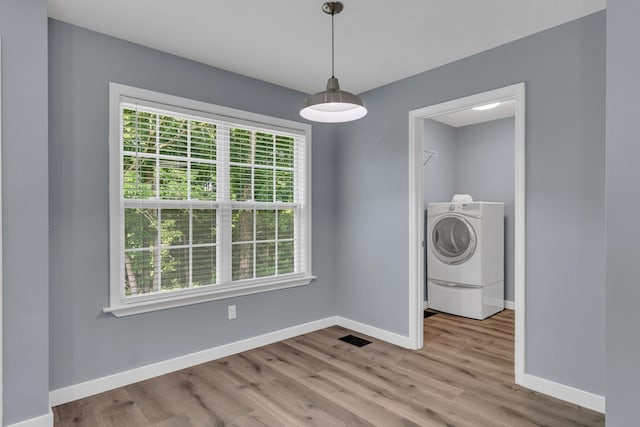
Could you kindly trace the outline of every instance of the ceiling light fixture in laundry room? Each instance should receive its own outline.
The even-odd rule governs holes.
[[[352,121],[364,117],[367,113],[361,98],[354,94],[340,89],[338,80],[335,76],[334,69],[334,16],[342,11],[344,7],[341,2],[325,2],[322,7],[323,12],[331,15],[332,23],[332,74],[327,83],[326,90],[309,96],[306,100],[304,108],[300,111],[300,115],[304,118],[312,121],[330,123],[336,123]]]
[[[502,103],[500,102],[496,102],[488,104],[487,104],[471,108],[474,110],[479,111],[483,111],[493,109],[497,107]]]

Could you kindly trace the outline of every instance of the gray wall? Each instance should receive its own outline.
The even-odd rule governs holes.
[[[607,343],[607,390],[606,411],[607,425],[613,427],[624,427],[638,424],[638,404],[640,400],[640,371],[638,364],[640,357],[640,343],[637,329],[640,324],[640,312],[637,307],[640,300],[640,267],[637,243],[640,239],[637,214],[640,209],[638,195],[640,147],[637,128],[637,122],[640,115],[640,85],[638,81],[640,66],[637,44],[640,34],[637,19],[640,14],[640,3],[636,0],[608,0],[607,23],[607,49],[606,150],[607,232],[606,257],[607,267],[606,323]]]
[[[99,377],[329,316],[335,315],[333,205],[335,187],[332,126],[313,126],[313,271],[319,278],[308,286],[188,306],[121,318],[101,314],[101,309],[108,305],[108,85],[110,81],[287,119],[298,120],[298,109],[304,101],[304,94],[203,65],[56,21],[49,22],[50,132],[50,278],[51,390]],[[237,304],[238,318],[228,322],[226,307],[230,304]]]
[[[370,113],[362,120],[340,128],[338,138],[339,180],[337,214],[338,258],[337,314],[403,335],[408,333],[407,303],[408,299],[408,111],[418,108],[524,81],[527,85],[526,141],[527,191],[527,288],[526,373],[599,394],[604,394],[605,353],[604,348],[604,114],[605,78],[605,13],[601,12],[365,93],[363,97]]]
[[[440,202],[450,200],[455,191],[455,181],[456,149],[455,145],[456,139],[456,128],[447,125],[433,120],[427,119],[424,124],[425,142],[425,148],[438,152],[438,157],[432,157],[429,161],[423,168],[424,215],[425,233],[425,242],[429,241],[428,231],[426,227],[427,221],[427,212],[428,204],[434,202]],[[424,300],[428,301],[428,294],[427,279],[429,276],[426,252],[424,252],[425,272],[425,281]]]
[[[505,240],[504,244],[505,262],[504,282],[505,288],[505,300],[514,301],[514,210],[515,180],[514,168],[515,148],[515,122],[514,117],[457,128],[456,137],[455,193],[471,194],[475,200],[505,202]]]
[[[428,203],[447,201],[451,199],[455,191],[455,184],[454,180],[455,174],[456,160],[455,156],[456,128],[447,125],[433,120],[427,119],[424,124],[425,140],[425,148],[439,152],[437,157],[432,157],[427,164],[423,167],[424,175],[424,205],[426,210]]]
[[[2,40],[2,138],[3,228],[3,341],[4,422],[8,424],[46,414],[48,409],[48,255],[47,105],[47,4],[45,0],[2,0],[0,4],[0,36]]]

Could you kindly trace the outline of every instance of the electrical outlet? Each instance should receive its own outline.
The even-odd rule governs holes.
[[[237,317],[236,310],[236,305],[232,305],[228,306],[228,319],[231,320],[236,318]]]

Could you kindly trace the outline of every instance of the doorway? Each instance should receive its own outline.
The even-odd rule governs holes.
[[[515,334],[514,368],[516,384],[522,384],[525,364],[525,201],[525,83],[521,83],[409,111],[409,117],[409,307],[409,337],[415,349],[423,348],[423,318],[425,287],[425,258],[426,252],[424,212],[424,169],[425,149],[427,155],[436,156],[436,152],[428,150],[425,146],[425,120],[497,102],[513,102],[515,111],[514,121],[515,135],[514,158],[514,256],[513,280],[514,286]]]
[[[1,66],[1,40],[0,43],[0,424],[3,424],[3,399],[4,395],[3,384],[3,307],[3,262],[2,264],[3,255],[2,248],[3,248],[2,225],[2,176],[2,122],[1,124],[2,113],[1,102],[2,98],[1,89],[2,85]]]

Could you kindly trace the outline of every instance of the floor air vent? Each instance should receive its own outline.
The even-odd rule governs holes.
[[[353,335],[349,335],[339,338],[339,340],[340,340],[358,347],[362,347],[366,345],[371,344],[371,341],[366,340],[362,338],[357,337]]]

